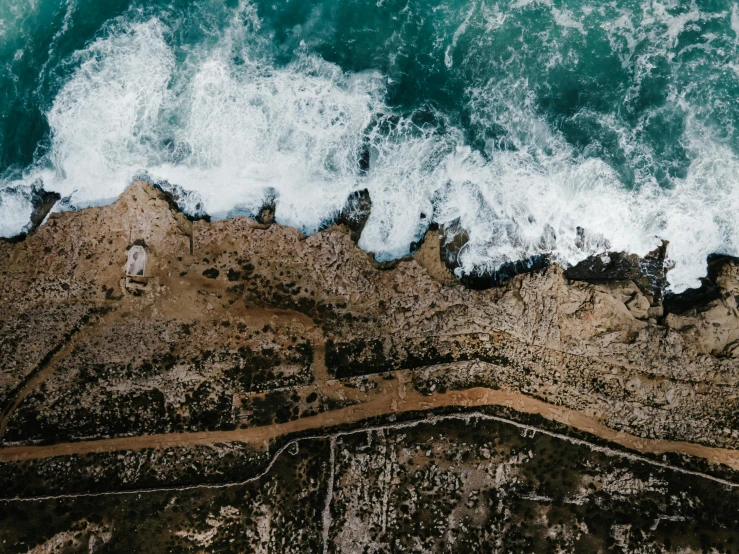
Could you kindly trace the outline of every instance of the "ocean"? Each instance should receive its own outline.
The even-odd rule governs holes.
[[[12,236],[24,230],[32,210],[29,192],[34,185],[63,196],[55,209],[66,210],[110,203],[137,177],[187,191],[181,208],[219,218],[255,213],[268,198],[276,198],[276,220],[310,234],[330,223],[353,191],[368,189],[373,208],[358,245],[382,261],[404,256],[432,224],[459,224],[470,237],[459,258],[461,273],[490,270],[540,253],[565,266],[609,250],[645,254],[668,240],[669,286],[675,293],[697,285],[709,253],[739,254],[739,5],[720,1],[639,1],[287,0],[260,1],[0,0],[0,236]]]

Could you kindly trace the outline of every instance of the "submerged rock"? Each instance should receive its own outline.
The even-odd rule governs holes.
[[[341,211],[336,219],[336,223],[345,225],[350,229],[352,240],[357,243],[371,212],[372,204],[368,189],[363,190],[355,191],[350,194],[343,209]]]
[[[482,270],[465,273],[456,270],[461,267],[459,260],[469,240],[469,235],[457,219],[442,227],[440,256],[445,265],[455,274],[463,285],[469,288],[477,290],[483,290],[501,285],[517,275],[534,272],[545,268],[551,264],[547,255],[536,255],[520,260],[511,261],[502,263],[493,270]]]
[[[371,157],[371,152],[369,142],[365,140],[365,142],[359,156],[358,163],[360,174],[366,175],[369,170]]]
[[[601,234],[590,231],[578,226],[576,229],[576,235],[575,246],[582,251],[593,252],[604,252],[610,250],[611,246],[610,241]]]

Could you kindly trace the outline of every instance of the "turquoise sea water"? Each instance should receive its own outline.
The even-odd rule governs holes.
[[[63,195],[62,210],[112,201],[135,177],[142,176],[192,190],[210,215],[222,217],[256,210],[268,195],[277,195],[277,220],[312,233],[333,216],[353,190],[368,188],[374,208],[359,244],[383,260],[403,255],[432,222],[459,220],[471,237],[462,257],[463,271],[486,268],[546,251],[564,265],[608,249],[645,253],[667,238],[674,267],[668,280],[676,291],[695,284],[710,252],[739,253],[739,8],[732,2],[623,1],[606,3],[581,1],[338,0],[141,2],[121,0],[1,0],[0,17],[0,235],[15,235],[27,222],[31,207],[25,192],[34,182]],[[360,166],[364,151],[370,150],[369,170]],[[585,228],[585,240],[578,239],[577,227]]]

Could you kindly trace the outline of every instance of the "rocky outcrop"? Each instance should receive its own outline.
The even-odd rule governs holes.
[[[694,337],[701,351],[720,357],[739,358],[739,329],[736,322],[739,317],[739,259],[727,256],[711,256],[708,261],[708,274],[699,289],[691,289],[681,294],[668,297],[665,301],[665,308],[668,313],[664,319],[664,324],[669,328]]]
[[[643,437],[672,439],[733,448],[739,447],[739,362],[736,357],[739,322],[736,306],[739,267],[734,259],[724,259],[710,275],[719,293],[700,309],[664,314],[662,302],[644,291],[643,266],[616,263],[618,279],[575,280],[556,264],[516,276],[494,289],[474,290],[460,285],[446,263],[442,231],[430,231],[416,253],[379,272],[372,258],[356,246],[347,225],[332,226],[307,238],[296,230],[243,217],[217,221],[187,220],[160,191],[138,181],[110,206],[56,214],[23,242],[0,244],[0,295],[5,310],[0,316],[0,341],[14,341],[0,370],[9,375],[6,403],[18,405],[7,417],[5,440],[17,443],[190,430],[228,429],[288,421],[381,397],[405,383],[430,396],[441,386],[450,391],[480,385],[519,393],[587,415],[610,428]],[[147,246],[147,284],[139,291],[126,290],[124,278],[127,249],[138,240]],[[107,308],[81,327],[67,346],[53,349],[84,313],[82,304]],[[45,306],[62,331],[51,336],[52,321],[22,325],[32,306]],[[24,376],[38,374],[37,365],[52,349],[55,353],[32,386],[24,387]],[[23,344],[33,344],[34,358],[22,364]],[[33,311],[34,321],[45,316]]]
[[[468,273],[461,271],[461,264],[460,257],[469,240],[468,232],[463,228],[457,219],[442,227],[441,234],[441,257],[446,265],[458,278],[463,285],[471,289],[483,290],[502,285],[517,275],[535,272],[545,268],[551,264],[547,255],[536,255],[520,260],[501,263],[494,269],[480,269]]]
[[[368,189],[364,189],[351,193],[344,207],[336,219],[336,223],[345,225],[351,231],[351,235],[354,242],[358,242],[365,225],[370,215],[371,209],[371,201]]]
[[[187,191],[180,186],[171,184],[167,182],[155,182],[154,188],[160,191],[172,210],[181,211],[189,220],[194,221],[202,219],[210,222],[210,217],[205,211],[202,199],[197,192]]]
[[[564,273],[568,279],[596,284],[619,282],[633,282],[653,306],[661,301],[666,284],[666,266],[665,262],[667,243],[663,242],[661,246],[642,258],[634,254],[629,254],[621,252],[609,252],[598,255],[591,256],[574,266],[567,268]]]
[[[707,258],[707,276],[700,279],[701,283],[700,287],[686,290],[678,294],[668,293],[664,300],[665,312],[675,314],[685,314],[704,311],[709,308],[713,302],[726,295],[726,290],[733,290],[732,277],[732,268],[739,265],[739,258],[730,256],[713,254]]]

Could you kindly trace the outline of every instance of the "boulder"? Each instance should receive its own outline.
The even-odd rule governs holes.
[[[564,273],[565,277],[573,281],[583,281],[592,284],[600,284],[621,281],[632,281],[649,300],[651,304],[657,304],[662,298],[666,284],[666,266],[665,262],[667,242],[663,241],[662,245],[642,258],[636,255],[622,252],[610,252],[591,256],[579,263],[566,269]]]

